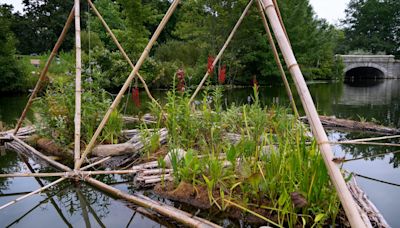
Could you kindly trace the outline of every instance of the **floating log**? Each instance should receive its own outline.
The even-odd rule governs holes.
[[[45,161],[51,165],[59,169],[67,171],[71,171],[72,170],[68,167],[60,163],[53,161],[55,160],[50,159],[46,156],[18,138],[16,136],[12,135],[11,136],[14,140],[13,142],[5,144],[13,144],[17,147],[19,143],[20,148],[21,146],[22,148],[22,152],[27,152],[27,151],[37,157]]]
[[[133,140],[131,141],[132,140],[129,141],[121,144],[103,145],[99,145],[94,148],[92,152],[93,155],[102,157],[109,156],[116,156],[128,154],[133,154],[141,152],[145,146],[143,142],[141,141],[136,142],[132,144]],[[165,143],[167,138],[168,132],[165,128],[158,131],[159,136],[160,134],[160,140],[159,138],[160,144],[161,144]],[[145,139],[144,142],[147,143],[149,142],[149,139]]]
[[[73,152],[69,150],[65,150],[56,144],[53,140],[46,138],[39,138],[36,142],[36,147],[42,151],[46,154],[63,157],[64,158],[68,159],[72,159],[74,155],[74,153]]]
[[[348,187],[353,197],[356,201],[359,207],[360,214],[361,214],[364,219],[364,222],[370,224],[371,226],[369,227],[377,227],[388,228],[390,227],[387,222],[382,215],[378,210],[375,205],[371,202],[363,191],[358,185],[355,178],[352,178],[347,184]]]
[[[188,226],[193,227],[220,227],[220,226],[191,215],[168,205],[145,198],[127,194],[119,190],[109,186],[95,179],[91,178],[86,179],[87,182],[103,191],[107,192],[119,198],[121,198],[140,206],[145,208],[149,208],[164,216],[169,217]]]
[[[400,134],[400,129],[392,128],[384,126],[369,122],[361,122],[352,120],[344,119],[337,118],[333,116],[319,116],[322,124],[327,127],[338,128],[342,128],[350,130],[361,131],[365,131],[384,134]],[[306,117],[302,117],[300,118],[303,122],[308,123],[308,121]]]

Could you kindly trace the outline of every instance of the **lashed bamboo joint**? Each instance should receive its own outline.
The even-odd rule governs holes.
[[[66,179],[73,179],[87,182],[100,189],[121,198],[125,199],[145,208],[149,208],[161,214],[172,218],[186,225],[194,227],[220,227],[212,223],[172,207],[152,200],[142,195],[130,195],[90,177],[94,175],[111,174],[131,174],[140,173],[139,179],[144,185],[151,184],[160,180],[160,175],[164,174],[171,179],[172,169],[160,170],[155,162],[128,170],[96,171],[84,171],[110,159],[110,156],[81,168],[86,158],[92,151],[98,137],[109,119],[112,112],[116,109],[125,93],[135,76],[141,80],[149,98],[161,107],[151,94],[144,80],[139,73],[140,68],[148,56],[154,44],[180,2],[179,0],[174,0],[145,48],[135,66],[134,65],[91,0],[87,0],[94,12],[98,17],[127,62],[131,65],[132,70],[117,96],[108,110],[81,156],[80,141],[81,113],[81,50],[80,17],[80,0],[74,0],[74,8],[72,9],[64,28],[41,74],[33,92],[17,124],[13,135],[8,136],[26,150],[63,172],[51,173],[26,173],[0,174],[0,178],[13,177],[62,177],[56,181],[0,207],[0,210],[59,183]],[[37,94],[51,62],[59,48],[73,19],[75,17],[75,31],[76,51],[75,128],[74,169],[66,166],[47,157],[20,139],[17,135],[28,110]],[[349,190],[360,193],[352,186],[347,186],[339,169],[334,162],[333,156],[329,142],[302,74],[291,47],[277,4],[276,0],[250,0],[214,61],[212,67],[216,65],[222,56],[248,12],[252,4],[257,1],[264,27],[282,78],[284,82],[294,113],[298,116],[292,93],[280,60],[278,52],[268,25],[267,16],[270,23],[277,42],[283,55],[288,69],[292,76],[311,127],[321,151],[332,182],[336,189],[350,223],[354,227],[366,227],[362,216]],[[208,70],[190,99],[189,104],[193,101],[209,76]],[[358,141],[354,140],[349,142],[339,142],[343,144],[366,144],[392,146],[399,146],[393,144],[371,143],[362,140]],[[89,206],[80,197],[80,201],[85,208]],[[88,216],[89,212],[85,211],[84,216]],[[156,169],[147,170],[148,166]]]

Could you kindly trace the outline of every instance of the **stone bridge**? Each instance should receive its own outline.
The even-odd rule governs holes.
[[[361,78],[370,79],[400,79],[400,60],[395,60],[395,57],[392,55],[337,55],[336,57],[342,59],[345,67],[344,70],[346,80],[363,79]]]

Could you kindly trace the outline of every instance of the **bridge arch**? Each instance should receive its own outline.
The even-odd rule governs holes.
[[[378,64],[372,63],[352,63],[354,64],[347,65],[344,70],[345,74],[345,80],[362,79],[375,79],[380,78],[380,79],[389,77],[388,76],[388,69]]]

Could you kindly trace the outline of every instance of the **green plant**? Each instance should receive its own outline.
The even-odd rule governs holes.
[[[206,88],[203,92],[202,104],[195,106],[189,105],[187,94],[178,94],[173,91],[169,91],[167,103],[164,108],[166,114],[160,123],[169,129],[169,147],[171,151],[184,150],[188,152],[181,160],[174,154],[171,159],[176,184],[183,181],[205,186],[207,190],[210,204],[214,205],[221,210],[225,210],[235,202],[248,213],[257,207],[268,210],[270,214],[275,216],[277,226],[288,227],[295,227],[300,224],[314,226],[326,225],[327,220],[335,223],[337,214],[339,210],[339,202],[336,194],[332,194],[333,189],[322,158],[314,141],[306,136],[307,128],[285,109],[278,107],[270,107],[262,108],[258,96],[258,91],[254,89],[253,105],[233,106],[224,111],[221,104],[222,96],[219,88],[213,91]],[[240,139],[234,143],[226,136],[227,132],[236,134]],[[302,204],[296,204],[294,196],[301,198]]]
[[[74,139],[74,119],[75,95],[74,84],[71,78],[59,77],[51,81],[44,95],[37,100],[34,108],[39,117],[34,121],[41,135],[54,139],[55,142],[63,146],[72,146]],[[84,88],[94,88],[86,90],[82,93],[81,126],[81,143],[87,143],[91,138],[93,134],[111,103],[111,99],[108,93],[101,89],[92,82],[84,82]],[[117,143],[122,127],[122,119],[118,111],[114,111],[111,115],[108,123],[104,129],[102,134],[98,142]]]

